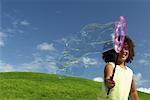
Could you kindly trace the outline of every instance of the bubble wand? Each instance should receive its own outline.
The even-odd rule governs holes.
[[[115,61],[115,66],[113,70],[113,75],[112,73],[111,79],[113,79],[115,72],[116,67],[118,59],[118,56],[122,49],[124,44],[124,42],[126,31],[125,33],[126,29],[126,24],[125,20],[123,16],[120,16],[119,21],[117,21],[114,31],[113,40],[114,48],[117,54],[117,57]],[[118,40],[119,35],[118,34],[119,28],[121,32],[120,40],[119,38]],[[107,95],[109,95],[110,89],[110,87],[107,92]]]

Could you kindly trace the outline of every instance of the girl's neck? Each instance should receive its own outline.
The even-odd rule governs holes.
[[[120,63],[118,64],[121,68],[126,69],[125,64],[125,62]]]

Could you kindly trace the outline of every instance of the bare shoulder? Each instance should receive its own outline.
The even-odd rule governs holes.
[[[109,70],[113,70],[114,69],[113,65],[108,63],[108,64],[105,65],[105,69],[106,71]]]

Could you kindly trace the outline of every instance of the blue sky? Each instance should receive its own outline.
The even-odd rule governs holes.
[[[57,0],[56,1],[52,0],[1,0],[0,9],[0,72],[11,71],[26,71],[41,72],[52,73],[65,74],[82,77],[88,78],[92,79],[96,77],[102,77],[103,73],[104,63],[101,58],[101,54],[99,53],[97,48],[93,49],[88,48],[86,52],[84,52],[86,49],[84,48],[87,43],[81,43],[76,41],[81,39],[80,35],[83,29],[87,25],[92,25],[93,23],[102,24],[113,22],[118,20],[119,16],[124,16],[126,20],[127,24],[127,33],[133,40],[136,46],[135,50],[136,54],[135,58],[132,64],[128,64],[134,72],[136,78],[137,86],[140,88],[150,88],[150,79],[148,76],[150,72],[150,45],[149,41],[150,25],[150,15],[149,11],[150,7],[150,2],[145,0],[146,1],[133,1],[117,1],[119,0],[108,2],[110,1],[89,0],[73,1],[65,0],[61,1]],[[71,49],[69,49],[71,53],[68,53],[66,48],[68,44],[74,48],[78,47],[79,49],[75,52],[71,52]],[[66,67],[67,71],[62,70]],[[92,49],[93,53],[90,52]]]

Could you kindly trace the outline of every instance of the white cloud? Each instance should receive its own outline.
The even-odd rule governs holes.
[[[103,82],[103,78],[101,77],[95,77],[93,80],[97,82]]]
[[[20,64],[16,66],[15,64],[15,66],[7,63],[5,63],[1,61],[0,62],[0,72],[10,72],[15,71],[19,72],[17,71],[21,72],[19,71],[24,72],[41,72],[50,73],[57,74],[58,69],[59,70],[57,66],[56,61],[52,59],[48,59],[50,60],[48,61],[47,62],[48,58],[43,58],[40,56],[34,56],[34,59],[30,62]]]
[[[138,74],[134,74],[134,78],[136,82],[137,81],[141,80],[142,76],[142,74],[140,73],[136,73]]]
[[[29,26],[30,24],[28,21],[24,20],[19,22],[21,23],[20,24],[24,26]]]
[[[15,71],[13,66],[9,64],[5,63],[1,61],[0,62],[0,72],[8,72]]]
[[[6,27],[5,32],[10,33],[14,33],[15,31],[16,30],[11,28],[7,28]]]
[[[138,63],[145,65],[147,65],[147,67],[150,63],[150,59],[149,61],[150,57],[150,52],[146,52],[141,54],[140,52],[139,55],[141,59],[138,60]]]
[[[136,73],[138,74],[134,74],[134,78],[135,82],[138,87],[141,86],[142,86],[150,81],[148,80],[146,80],[142,79],[142,74],[140,73]]]
[[[30,62],[21,64],[20,66],[19,64],[19,69],[20,71],[31,72],[40,72],[51,73],[56,74],[58,70],[58,68],[54,57],[52,56],[51,58],[50,54],[48,57],[48,55],[43,57],[43,56],[38,53],[34,54],[33,55],[33,60]]]
[[[143,55],[145,58],[150,57],[150,53],[146,52],[148,53],[144,53]]]
[[[52,61],[51,62],[41,61],[43,62],[33,61],[29,63],[25,63],[19,66],[23,67],[19,70],[21,71],[32,72],[44,72],[56,74],[56,73],[58,69],[56,66],[56,63]]]
[[[6,34],[2,32],[0,32],[0,47],[4,46],[5,45],[5,41],[4,43],[6,36]]]
[[[46,51],[56,51],[56,50],[52,43],[51,44],[44,42],[38,45],[37,46],[38,51],[39,50]]]
[[[82,60],[82,62],[86,65],[96,65],[98,63],[95,59],[87,57],[83,57]]]
[[[58,10],[54,13],[59,14],[63,13],[62,12]]]
[[[150,88],[145,88],[139,87],[141,88],[137,88],[137,90],[142,92],[149,93],[150,95]]]
[[[148,60],[149,59],[140,59],[139,62],[140,64],[149,65],[150,63]]]
[[[14,28],[19,28],[17,27],[21,25],[24,26],[29,26],[31,24],[29,22],[25,20],[15,19],[12,24]]]

